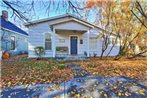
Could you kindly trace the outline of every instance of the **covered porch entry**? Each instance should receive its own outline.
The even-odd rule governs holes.
[[[59,23],[52,25],[53,29],[52,37],[53,43],[52,42],[53,52],[53,57],[71,57],[75,56],[82,57],[89,57],[89,36],[90,30],[92,27],[85,23],[81,23],[80,21],[80,23],[77,21],[69,21],[67,22]]]
[[[80,56],[78,57],[83,56],[81,57],[87,56],[83,53],[85,52],[88,52],[87,49],[86,45],[88,41],[87,39],[87,35],[86,32],[88,31],[83,31],[67,30],[56,30],[56,34],[55,45],[56,46],[55,57],[65,57],[69,56],[67,57]]]

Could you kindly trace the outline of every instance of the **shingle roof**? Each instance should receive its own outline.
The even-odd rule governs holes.
[[[12,23],[8,21],[7,21],[1,17],[0,20],[0,26],[6,29],[17,32],[18,33],[25,35],[28,35],[28,33],[27,33]]]

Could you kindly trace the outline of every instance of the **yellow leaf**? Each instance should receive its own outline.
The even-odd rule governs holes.
[[[80,98],[80,94],[76,94],[75,97],[76,98]]]
[[[11,98],[11,96],[8,96],[8,98]]]
[[[53,98],[60,98],[60,96],[56,96]]]
[[[125,91],[125,96],[130,96],[131,94],[132,93],[126,92]]]
[[[117,89],[117,86],[113,86],[113,89]]]
[[[86,95],[81,98],[88,98],[88,96]]]
[[[122,93],[120,92],[118,92],[118,96],[122,96]]]
[[[108,86],[108,82],[107,81],[105,85]]]
[[[104,94],[104,98],[108,98],[107,94],[105,92]]]
[[[139,94],[144,95],[145,95],[145,90],[139,90]]]

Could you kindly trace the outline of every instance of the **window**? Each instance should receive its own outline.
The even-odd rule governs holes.
[[[11,36],[11,50],[15,50],[15,45],[16,47],[15,42],[15,36]]]
[[[51,35],[48,33],[46,33],[45,36],[45,50],[51,50]]]

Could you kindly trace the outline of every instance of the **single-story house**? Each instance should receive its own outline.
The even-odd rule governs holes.
[[[45,55],[44,53],[43,57],[66,57],[71,55],[74,56],[78,55],[79,56],[85,56],[89,57],[94,55],[96,56],[100,56],[102,51],[102,42],[103,42],[102,38],[99,37],[99,35],[102,29],[86,21],[75,16],[68,14],[64,14],[66,15],[62,15],[45,19],[38,20],[34,21],[31,21],[25,24],[25,25],[28,29],[29,35],[28,41],[29,39],[28,46],[28,51],[29,55],[27,55],[31,58],[37,57],[37,56],[34,51],[34,48],[40,46],[40,47],[44,47],[45,51]],[[120,46],[116,45],[115,46],[109,55],[109,56],[113,56],[117,55],[119,50],[119,47]],[[106,56],[110,49],[109,46],[112,46],[112,44],[110,44],[104,54]]]
[[[0,37],[1,38],[0,49],[1,50],[11,53],[11,55],[15,55],[19,54],[28,53],[28,33],[27,33],[23,30],[18,27],[14,24],[8,20],[8,12],[4,10],[3,9],[2,14],[0,18],[0,29],[1,27],[0,32],[1,32]]]

